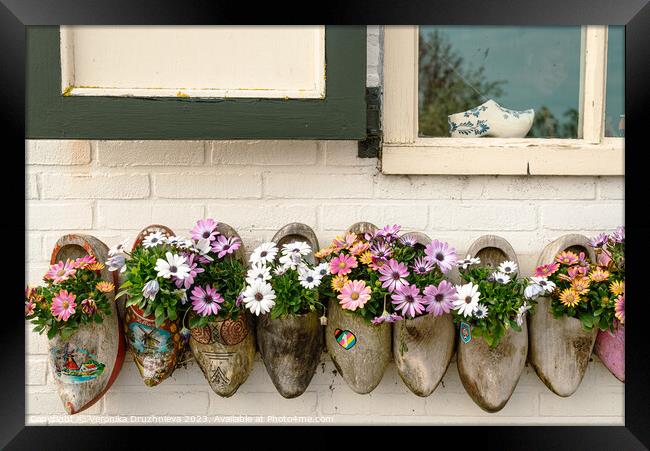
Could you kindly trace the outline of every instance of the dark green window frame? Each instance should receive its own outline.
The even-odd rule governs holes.
[[[303,139],[364,139],[366,132],[365,86],[366,82],[366,26],[326,26],[325,41],[326,69],[326,90],[324,99],[241,99],[109,97],[62,96],[61,89],[59,26],[29,26],[27,30],[27,74],[26,137],[30,139]]]

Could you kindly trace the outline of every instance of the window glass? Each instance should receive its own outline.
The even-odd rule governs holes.
[[[625,81],[624,70],[625,66],[624,37],[624,26],[608,26],[608,35],[607,68],[606,99],[605,126],[605,136],[614,137],[624,136],[624,115],[625,111],[624,106],[624,89]]]
[[[578,136],[581,48],[581,27],[446,26],[421,26],[419,30],[419,137],[478,136],[561,138],[574,138]],[[449,120],[448,116],[455,113],[464,113]],[[484,103],[491,99],[497,103]],[[525,111],[533,108],[534,114]]]

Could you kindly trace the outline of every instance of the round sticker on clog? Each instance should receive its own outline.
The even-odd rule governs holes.
[[[347,350],[351,349],[356,343],[356,336],[352,332],[348,330],[344,330],[336,329],[334,335],[337,342],[340,346]]]
[[[465,322],[461,322],[459,331],[461,340],[466,344],[470,342],[471,338],[471,326]]]

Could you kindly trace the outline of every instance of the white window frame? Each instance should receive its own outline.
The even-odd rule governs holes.
[[[607,26],[584,26],[582,30],[582,48],[579,133],[579,139],[509,138],[418,138],[418,26],[386,26],[384,33],[384,86],[382,172],[386,174],[502,175],[624,175],[624,138],[604,137],[605,94],[607,59]]]

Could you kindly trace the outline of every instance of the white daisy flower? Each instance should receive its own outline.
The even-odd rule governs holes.
[[[492,274],[492,278],[493,278],[495,282],[502,284],[506,284],[510,282],[511,279],[510,276],[501,272],[496,272]]]
[[[252,253],[249,259],[250,263],[256,264],[260,263],[265,264],[271,263],[275,260],[278,250],[275,243],[271,242],[266,242],[257,247]]]
[[[270,269],[266,266],[262,264],[253,264],[250,268],[247,273],[246,281],[250,286],[257,280],[267,281],[271,279]]]
[[[108,254],[110,256],[114,256],[118,254],[126,252],[126,248],[128,245],[128,240],[125,240],[120,243],[114,246],[109,249]]]
[[[304,269],[299,272],[299,279],[301,286],[308,289],[312,289],[319,286],[321,282],[321,276],[313,270]]]
[[[321,278],[325,276],[330,274],[329,265],[327,262],[323,262],[318,265],[314,268],[314,272],[320,276]]]
[[[190,268],[186,263],[186,257],[177,254],[173,254],[170,252],[166,252],[166,259],[157,259],[155,269],[158,277],[162,277],[168,279],[173,276],[177,279],[182,280],[188,276],[190,272]]]
[[[275,293],[271,285],[263,281],[259,280],[254,283],[246,287],[246,288],[242,294],[245,307],[258,316],[262,313],[267,313],[272,309],[275,304]]]
[[[290,267],[288,267],[284,265],[279,265],[273,270],[273,274],[279,276],[284,275],[289,268]]]
[[[533,307],[532,306],[525,302],[522,306],[520,306],[517,312],[516,323],[520,326],[522,325],[527,311],[531,309]]]
[[[286,269],[291,269],[295,270],[304,265],[300,254],[288,254],[280,257],[279,262],[282,266],[286,267]]]
[[[487,317],[489,310],[487,306],[479,302],[473,312],[473,316],[478,319],[482,319]]]
[[[456,299],[454,302],[454,309],[456,310],[465,317],[472,316],[480,298],[480,293],[478,290],[478,286],[470,282],[470,283],[460,286],[456,284]]]
[[[183,237],[177,236],[173,236],[168,238],[167,239],[167,243],[173,246],[177,247],[181,249],[191,249],[193,246],[193,242]]]
[[[544,277],[531,277],[530,280],[535,284],[539,286],[543,289],[544,293],[548,294],[552,293],[555,289],[557,285],[553,282]]]
[[[298,241],[297,242],[289,243],[282,246],[282,254],[286,256],[286,255],[295,254],[303,256],[309,254],[312,250],[310,246],[306,242]]]
[[[162,232],[153,232],[145,237],[141,244],[146,248],[149,248],[157,246],[166,242],[167,238]]]
[[[498,271],[508,275],[511,274],[515,273],[517,271],[518,267],[516,263],[512,261],[503,261],[498,267]]]
[[[538,296],[544,292],[544,290],[540,285],[532,283],[525,288],[524,292],[524,296],[528,299],[532,299]]]
[[[464,260],[461,260],[457,262],[457,266],[461,267],[462,269],[466,269],[470,266],[473,265],[480,264],[480,258],[477,257],[473,258],[469,253]]]

